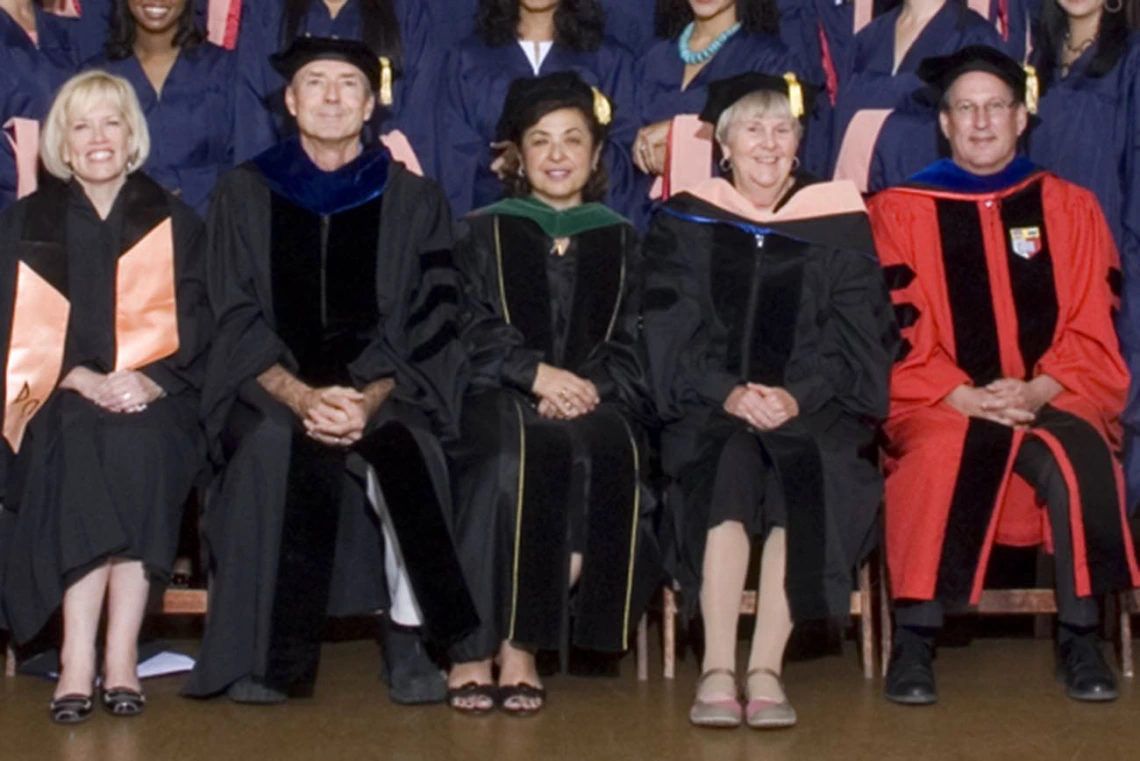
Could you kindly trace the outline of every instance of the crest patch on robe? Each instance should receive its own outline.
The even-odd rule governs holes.
[[[1013,252],[1018,256],[1029,261],[1042,251],[1042,240],[1040,228],[1035,226],[1034,227],[1014,228],[1010,230],[1011,243]]]

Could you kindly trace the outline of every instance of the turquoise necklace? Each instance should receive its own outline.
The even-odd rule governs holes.
[[[716,38],[706,47],[698,52],[691,50],[690,45],[695,28],[695,22],[691,22],[683,31],[678,40],[678,51],[681,59],[687,65],[698,65],[706,63],[720,51],[730,38],[741,29],[741,22],[735,23]]]

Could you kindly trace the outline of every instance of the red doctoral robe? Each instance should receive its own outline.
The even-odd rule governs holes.
[[[1011,470],[1019,448],[1026,435],[1038,436],[1058,461],[1068,487],[1077,595],[1085,596],[1138,586],[1140,578],[1123,502],[1123,479],[1118,457],[1129,374],[1119,348],[1113,318],[1119,302],[1120,264],[1109,228],[1092,193],[1018,160],[995,178],[975,178],[944,159],[902,186],[879,194],[869,204],[873,232],[904,340],[892,376],[890,413],[886,425],[886,547],[894,598],[977,604],[993,543],[1027,546],[1050,543],[1049,521],[1031,486]],[[943,400],[959,384],[982,386],[1002,377],[1028,380],[1045,373],[1065,387],[1029,429],[1017,429],[960,414]]]

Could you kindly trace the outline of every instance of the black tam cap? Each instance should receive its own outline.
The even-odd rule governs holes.
[[[270,62],[273,68],[287,80],[291,80],[298,71],[309,63],[319,60],[333,60],[342,61],[358,68],[365,76],[372,90],[381,89],[381,61],[365,43],[353,40],[306,36],[298,36],[289,47],[270,56]]]
[[[1024,67],[1006,54],[992,47],[983,45],[970,45],[950,55],[922,59],[917,72],[918,76],[941,95],[945,94],[959,77],[967,73],[978,71],[989,73],[1003,80],[1011,87],[1016,101],[1027,104],[1031,112],[1036,112],[1036,75],[1032,67]]]
[[[533,126],[549,113],[566,108],[577,108],[596,122],[597,126],[604,129],[612,120],[612,105],[603,93],[584,82],[578,74],[572,71],[563,71],[536,78],[522,78],[514,80],[511,84],[505,100],[502,114],[497,126],[497,140],[518,142],[526,130]]]
[[[699,116],[700,120],[715,125],[725,111],[746,96],[758,91],[771,91],[788,97],[793,116],[801,120],[811,114],[818,91],[815,87],[801,82],[790,72],[782,76],[777,76],[756,72],[749,72],[732,77],[714,81],[708,85],[708,95],[705,106]]]

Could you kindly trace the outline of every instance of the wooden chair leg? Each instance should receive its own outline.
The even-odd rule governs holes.
[[[648,630],[647,617],[644,613],[638,625],[636,646],[637,654],[637,675],[639,681],[647,681],[649,668],[648,663]]]
[[[874,616],[871,587],[870,563],[864,563],[859,572],[860,619],[863,671],[865,679],[874,679],[874,651],[875,647]]]
[[[1119,621],[1119,629],[1122,673],[1124,677],[1130,679],[1134,677],[1134,662],[1131,620],[1132,612],[1129,598],[1131,593],[1125,592],[1118,595]]]
[[[893,635],[893,623],[891,615],[891,600],[888,571],[884,552],[881,548],[879,553],[880,559],[879,567],[880,579],[880,614],[879,619],[880,641],[881,674],[884,678],[887,673],[893,645],[892,639]]]
[[[14,677],[16,674],[16,655],[13,646],[9,643],[6,648],[5,669],[5,677]]]
[[[663,644],[663,677],[669,681],[675,678],[676,646],[676,621],[677,613],[676,596],[672,588],[666,587],[663,591],[663,611],[662,622]]]

